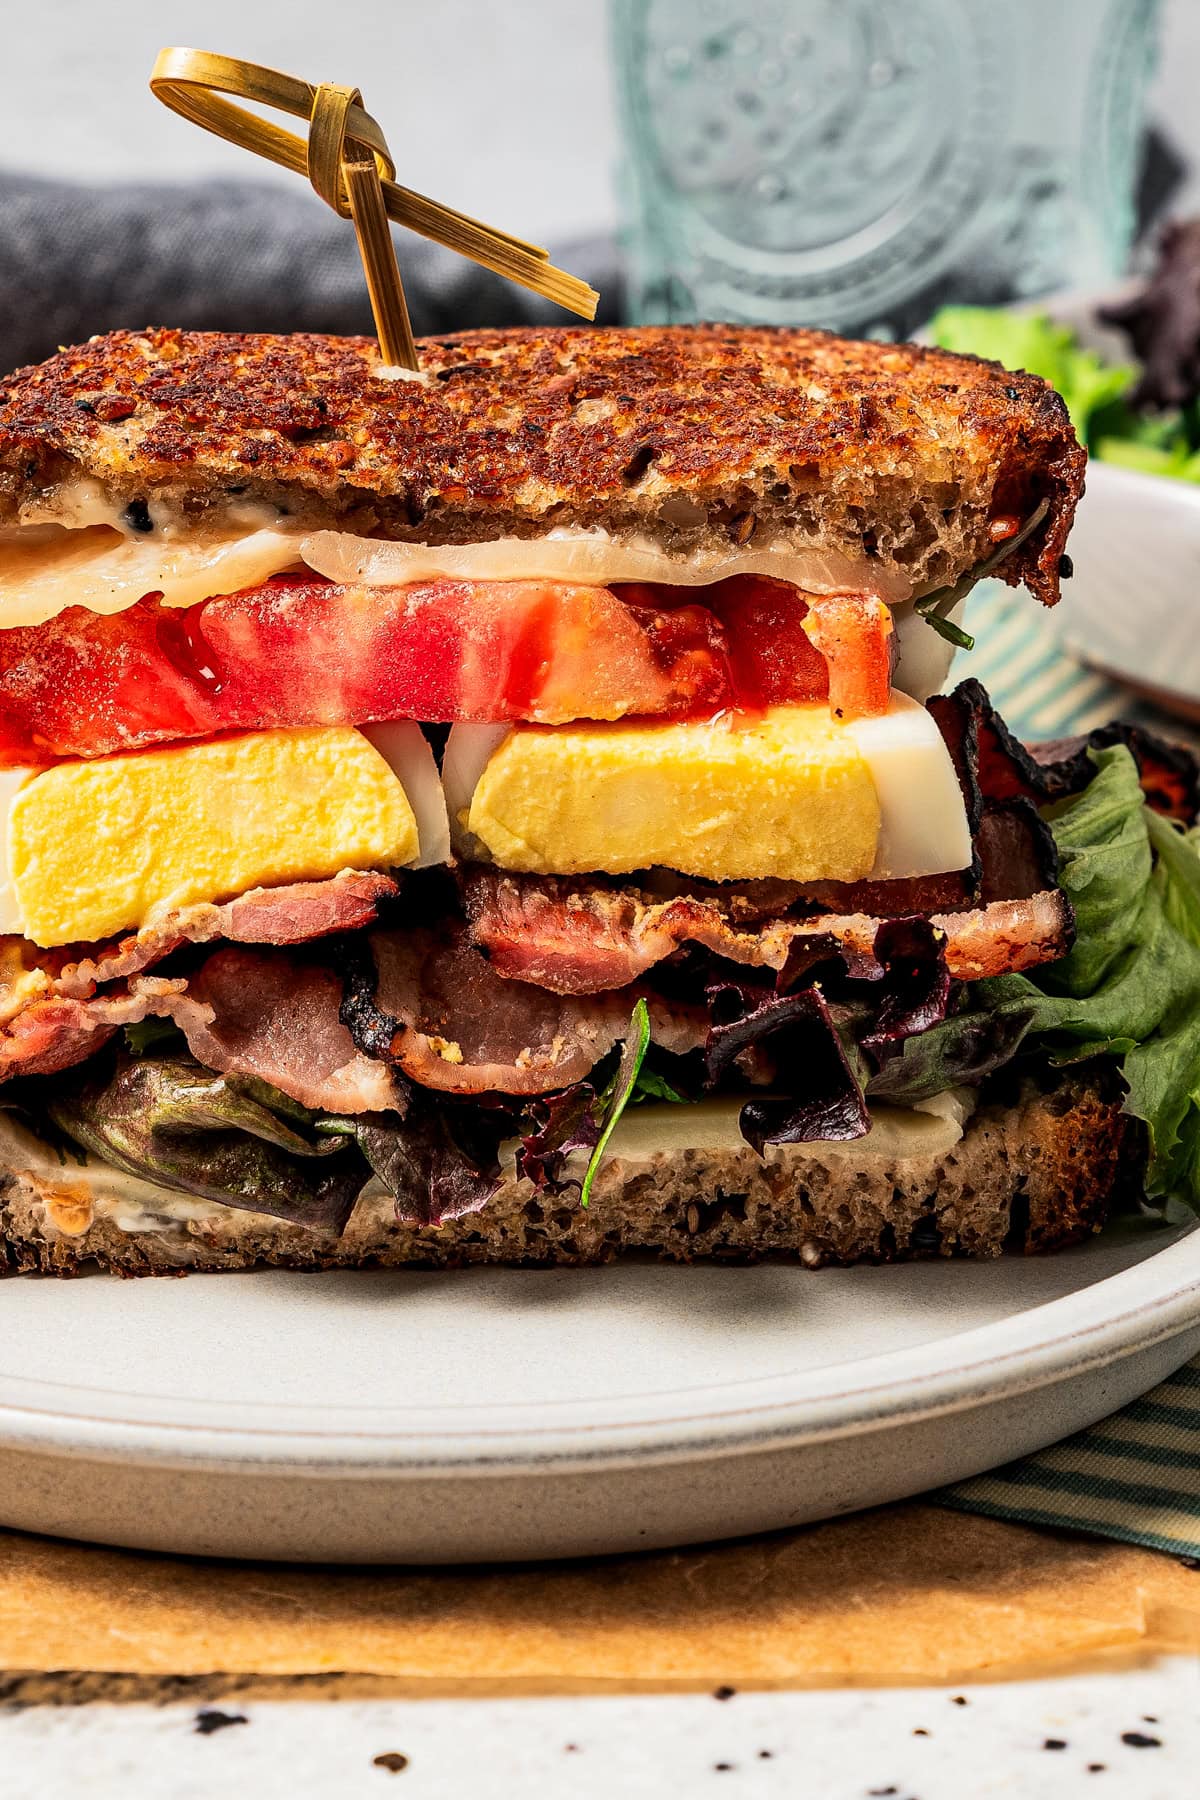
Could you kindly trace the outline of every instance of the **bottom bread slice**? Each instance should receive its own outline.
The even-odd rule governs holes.
[[[90,1161],[84,1168],[61,1164],[47,1148],[7,1120],[0,1129],[0,1268],[63,1275],[97,1268],[130,1275],[279,1267],[311,1270],[385,1265],[588,1264],[633,1251],[678,1261],[786,1256],[809,1266],[957,1255],[989,1257],[1006,1248],[1050,1251],[1099,1230],[1115,1203],[1138,1189],[1140,1138],[1103,1080],[1075,1076],[1046,1093],[1029,1083],[1007,1098],[986,1099],[971,1111],[947,1097],[930,1112],[880,1108],[869,1135],[852,1143],[772,1146],[762,1158],[736,1135],[737,1103],[645,1107],[626,1117],[584,1210],[574,1192],[547,1198],[510,1175],[484,1210],[434,1227],[401,1224],[390,1196],[373,1186],[364,1190],[342,1237],[323,1236],[271,1217],[173,1193]]]

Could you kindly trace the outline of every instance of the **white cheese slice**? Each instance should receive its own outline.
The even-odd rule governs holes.
[[[39,525],[0,534],[0,629],[40,625],[73,605],[104,615],[123,611],[148,593],[159,592],[169,606],[188,607],[216,594],[233,593],[257,585],[285,569],[301,567],[300,545],[304,533],[273,528],[232,535],[128,536],[110,526],[93,524],[79,530]]]
[[[821,1141],[766,1148],[767,1160],[810,1160],[826,1164],[943,1155],[962,1139],[965,1122],[974,1106],[974,1094],[958,1088],[949,1095],[936,1097],[943,1105],[909,1109],[880,1103],[869,1106],[871,1127],[865,1136],[847,1141]],[[685,1104],[645,1104],[625,1109],[606,1148],[608,1160],[650,1164],[691,1151],[717,1153],[746,1149],[738,1120],[747,1096],[716,1096]],[[502,1147],[502,1165],[508,1174],[513,1166],[515,1144]],[[578,1152],[575,1158],[586,1165],[588,1152]]]
[[[646,537],[615,537],[602,528],[559,528],[543,536],[446,545],[386,540],[328,531],[313,534],[302,547],[308,566],[335,581],[390,586],[445,578],[492,581],[538,579],[593,585],[639,581],[694,587],[741,574],[764,574],[816,593],[863,591],[895,604],[911,597],[912,584],[904,574],[884,569],[876,560],[774,539],[678,556]]]

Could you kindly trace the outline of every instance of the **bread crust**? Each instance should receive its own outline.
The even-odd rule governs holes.
[[[308,1270],[376,1266],[442,1267],[475,1264],[568,1265],[603,1263],[632,1251],[675,1262],[793,1260],[807,1267],[953,1256],[995,1257],[1006,1247],[1040,1253],[1076,1242],[1099,1230],[1115,1205],[1137,1188],[1141,1168],[1137,1134],[1104,1083],[1075,1078],[1046,1094],[1028,1084],[1011,1104],[999,1099],[979,1107],[952,1149],[901,1158],[820,1157],[820,1146],[775,1146],[762,1160],[748,1145],[726,1151],[671,1151],[634,1164],[614,1155],[603,1165],[586,1212],[574,1198],[538,1198],[528,1184],[509,1179],[484,1211],[432,1229],[399,1225],[389,1197],[363,1195],[342,1238],[329,1240],[269,1217],[219,1208],[171,1232],[122,1229],[112,1212],[91,1208],[77,1178],[69,1207],[48,1205],[45,1186],[14,1170],[0,1178],[0,1254],[10,1272],[72,1275],[97,1268],[129,1276],[276,1267]]]
[[[82,475],[98,480],[119,503],[165,490],[192,512],[247,490],[311,522],[423,541],[479,540],[573,524],[653,533],[680,551],[769,531],[878,560],[924,589],[955,580],[995,548],[990,526],[997,515],[1024,518],[1045,498],[1048,518],[1002,569],[1048,604],[1057,599],[1061,558],[1086,463],[1060,397],[1039,378],[931,348],[848,341],[820,331],[700,325],[673,327],[483,330],[421,341],[422,381],[380,380],[374,341],[309,335],[226,335],[159,328],[101,336],[0,382],[0,524],[36,503],[52,506],[57,484]]]

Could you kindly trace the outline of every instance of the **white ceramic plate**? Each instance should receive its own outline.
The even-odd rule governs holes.
[[[598,1270],[218,1276],[160,1280],[12,1281],[4,1284],[0,1387],[0,1522],[27,1529],[171,1551],[296,1559],[432,1561],[562,1556],[695,1541],[774,1528],[891,1500],[980,1470],[1044,1445],[1130,1401],[1200,1349],[1200,1232],[1126,1224],[1081,1247],[1049,1258],[835,1270],[624,1265]]]

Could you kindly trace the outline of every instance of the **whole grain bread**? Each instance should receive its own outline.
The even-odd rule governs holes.
[[[1057,1249],[1099,1230],[1115,1204],[1137,1189],[1141,1154],[1136,1132],[1103,1081],[1076,1076],[1047,1094],[1032,1086],[977,1107],[956,1144],[919,1156],[853,1155],[849,1146],[776,1146],[762,1160],[748,1145],[726,1150],[665,1151],[634,1161],[614,1155],[603,1165],[586,1212],[573,1197],[539,1198],[526,1183],[509,1179],[484,1210],[434,1228],[399,1225],[389,1196],[363,1194],[342,1238],[325,1238],[270,1217],[198,1203],[191,1218],[170,1228],[147,1228],[145,1201],[126,1208],[89,1197],[86,1176],[47,1176],[11,1168],[0,1179],[0,1260],[10,1271],[70,1275],[96,1268],[131,1275],[278,1267],[309,1270],[368,1266],[549,1265],[601,1263],[633,1251],[672,1261],[792,1259],[808,1267],[953,1256],[995,1257],[1005,1248],[1031,1252]]]
[[[160,328],[102,336],[0,381],[0,526],[52,515],[60,485],[89,477],[120,507],[150,496],[189,519],[250,495],[304,523],[425,542],[479,541],[576,525],[651,536],[678,554],[783,535],[792,546],[869,557],[920,592],[952,582],[995,550],[994,520],[1027,518],[1043,499],[1049,512],[1001,571],[1051,605],[1086,461],[1061,400],[1040,378],[930,348],[847,341],[819,331],[703,326],[477,331],[421,342],[421,380],[383,379],[373,341],[308,335],[221,335]]]

